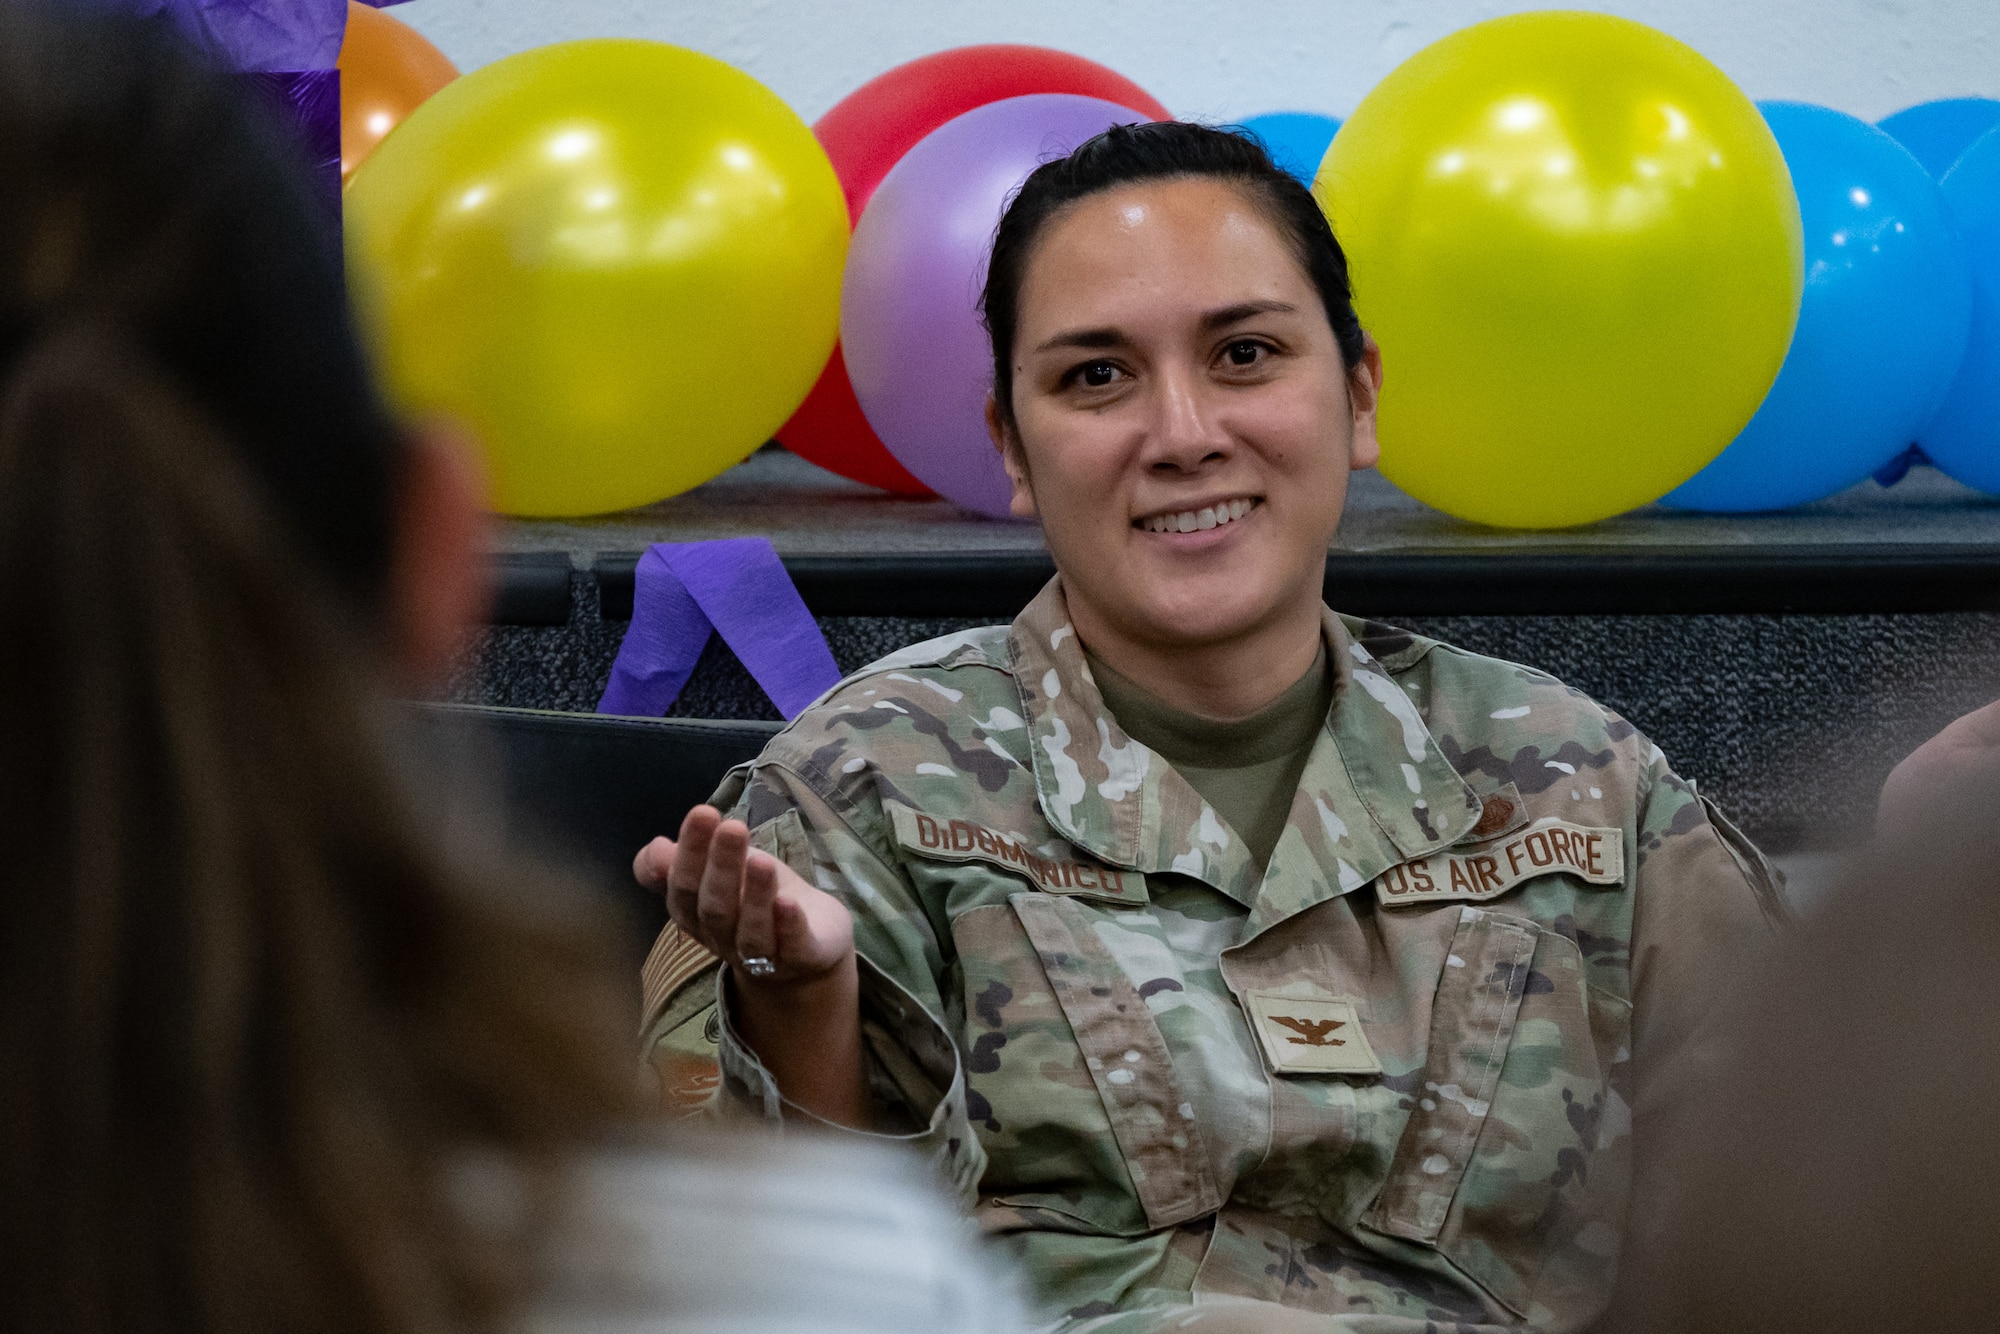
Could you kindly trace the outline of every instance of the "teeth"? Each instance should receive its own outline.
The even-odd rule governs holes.
[[[1245,497],[1196,510],[1190,510],[1148,517],[1141,522],[1142,530],[1158,533],[1203,531],[1240,519],[1254,508],[1255,502]]]

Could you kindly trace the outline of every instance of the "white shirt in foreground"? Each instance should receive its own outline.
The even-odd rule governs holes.
[[[1015,1294],[977,1247],[976,1232],[909,1160],[868,1143],[760,1137],[741,1140],[699,1138],[673,1149],[639,1148],[596,1152],[575,1167],[559,1222],[550,1235],[545,1281],[523,1324],[533,1334],[1019,1334],[1028,1327]]]

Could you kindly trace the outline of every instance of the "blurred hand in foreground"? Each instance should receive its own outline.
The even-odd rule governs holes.
[[[1909,835],[1937,806],[1950,803],[1954,795],[1973,785],[1992,789],[2000,780],[2000,700],[1953,721],[1896,765],[1885,782],[1879,800],[1876,822],[1877,836],[1892,839]]]

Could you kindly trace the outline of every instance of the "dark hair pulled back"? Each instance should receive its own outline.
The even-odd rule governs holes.
[[[993,352],[995,397],[1002,420],[1012,427],[1012,354],[1018,322],[1020,292],[1036,242],[1049,224],[1072,204],[1097,193],[1140,182],[1192,177],[1215,179],[1239,189],[1285,237],[1321,298],[1345,364],[1351,369],[1362,359],[1366,338],[1353,306],[1346,258],[1325,216],[1308,188],[1275,165],[1261,142],[1249,134],[1189,122],[1165,121],[1116,126],[1085,142],[1067,156],[1043,164],[1027,177],[1004,213],[995,236],[982,303]]]

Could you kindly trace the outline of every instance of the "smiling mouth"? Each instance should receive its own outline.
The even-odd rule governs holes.
[[[1200,508],[1151,515],[1134,521],[1134,526],[1150,533],[1187,533],[1207,530],[1242,519],[1262,503],[1259,498],[1245,497],[1222,502]]]

